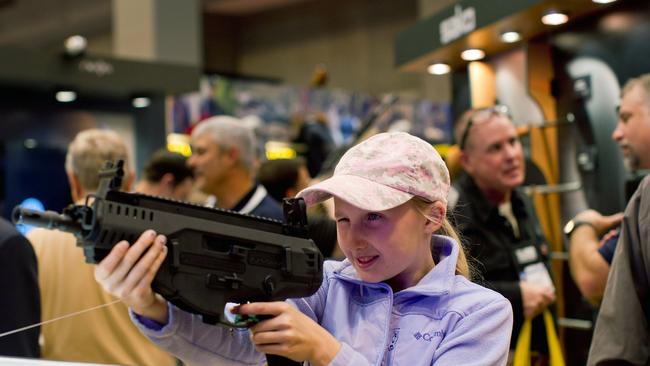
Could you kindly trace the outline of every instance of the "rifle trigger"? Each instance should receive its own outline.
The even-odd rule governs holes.
[[[267,297],[272,297],[274,292],[275,292],[275,282],[272,276],[268,275],[269,276],[266,276],[263,282],[263,288],[266,293]]]

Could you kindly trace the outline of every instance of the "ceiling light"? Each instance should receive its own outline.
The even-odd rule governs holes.
[[[76,57],[82,55],[86,50],[87,46],[87,42],[86,38],[80,35],[74,35],[65,39],[64,43],[64,47],[66,55],[70,57]]]
[[[542,23],[546,25],[560,25],[566,23],[569,19],[568,15],[555,10],[553,10],[544,14],[541,19]]]
[[[483,50],[479,49],[465,49],[461,54],[461,58],[466,61],[474,61],[482,59],[485,57],[485,53]]]
[[[608,4],[616,1],[618,0],[591,0],[595,3],[600,4]]]
[[[520,33],[515,31],[506,31],[501,34],[501,40],[506,43],[513,43],[518,41],[522,38],[521,37]]]
[[[63,90],[56,92],[56,93],[55,97],[58,102],[66,103],[75,101],[77,99],[77,95],[76,92],[68,90]]]
[[[449,73],[451,69],[450,65],[443,63],[436,63],[429,65],[427,68],[428,73],[435,75],[441,75]]]
[[[25,148],[29,149],[33,149],[37,147],[38,143],[37,140],[36,140],[32,138],[28,138],[24,140],[24,144]]]
[[[134,108],[144,108],[148,107],[151,103],[151,102],[150,98],[146,97],[136,97],[132,99],[132,104]]]

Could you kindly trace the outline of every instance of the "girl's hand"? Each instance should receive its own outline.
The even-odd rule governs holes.
[[[168,318],[166,301],[159,295],[155,294],[151,288],[151,284],[168,251],[165,245],[166,239],[163,235],[157,235],[152,229],[144,232],[131,247],[127,241],[122,241],[115,245],[109,254],[95,267],[95,278],[105,291],[119,298],[136,313],[163,324],[167,323]]]
[[[332,361],[340,349],[341,345],[330,333],[304,314],[286,302],[247,303],[236,308],[236,313],[251,315],[270,315],[274,317],[262,321],[250,328],[252,341],[259,352],[283,356],[299,362],[307,360],[313,365],[327,365]]]

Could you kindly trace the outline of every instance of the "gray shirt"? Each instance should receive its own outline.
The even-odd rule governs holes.
[[[634,285],[645,282],[645,290],[647,294],[648,273],[650,275],[650,175],[642,181],[627,206],[621,228],[621,234],[613,259],[603,299],[597,320],[588,360],[588,365],[618,365],[622,364],[647,365],[650,360],[650,339],[648,323],[641,304],[650,300],[641,298]],[[631,253],[632,246],[636,246],[635,252],[640,253],[637,263],[642,263],[642,268],[633,268]],[[637,277],[639,273],[642,277]]]

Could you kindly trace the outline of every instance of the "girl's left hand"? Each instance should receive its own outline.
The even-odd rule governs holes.
[[[252,341],[259,352],[283,356],[296,361],[308,361],[313,365],[327,365],[332,361],[340,349],[341,345],[329,332],[297,309],[286,302],[261,302],[245,304],[238,307],[236,312],[240,314],[255,315],[269,315],[273,317],[259,322],[250,328]]]

